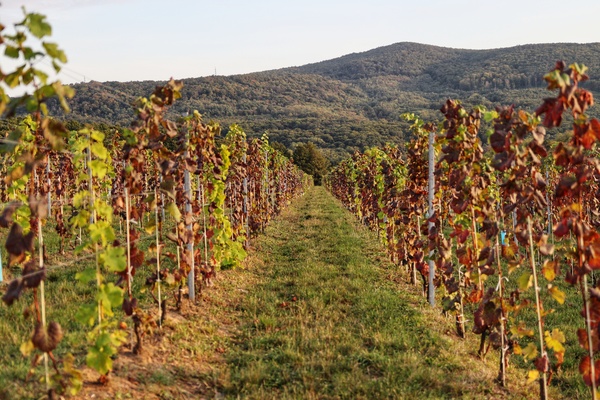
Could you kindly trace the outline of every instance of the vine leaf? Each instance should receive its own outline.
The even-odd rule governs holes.
[[[58,344],[63,338],[63,334],[61,326],[57,322],[51,321],[46,328],[39,321],[36,325],[33,336],[31,340],[35,347],[40,350],[47,353],[52,351],[56,348]]]
[[[46,268],[38,268],[38,262],[34,259],[32,259],[26,263],[23,270],[23,284],[24,288],[35,288],[39,286],[42,281],[46,278]]]
[[[550,282],[554,280],[555,279],[557,270],[558,264],[556,261],[552,260],[545,260],[542,269],[542,273],[546,280]]]
[[[21,278],[17,278],[10,282],[5,293],[2,298],[3,302],[8,306],[10,306],[19,298],[24,287],[23,283]]]
[[[116,353],[116,351],[112,344],[111,334],[104,332],[99,334],[94,345],[89,348],[86,358],[86,362],[88,366],[94,369],[103,375],[112,370],[112,361],[111,357]]]
[[[566,298],[566,294],[557,287],[552,285],[548,285],[548,290],[551,296],[560,304],[564,304]]]
[[[517,280],[518,286],[521,291],[525,291],[529,288],[533,286],[533,278],[532,274],[528,271],[525,271]]]
[[[588,335],[585,329],[579,328],[577,331],[578,340],[581,347],[589,351],[589,344]],[[592,348],[594,352],[598,351],[600,344],[600,339],[598,335],[598,330],[591,330],[592,336]]]
[[[543,372],[547,372],[548,370],[549,363],[548,359],[546,355],[543,356],[538,358],[534,361],[534,365],[536,366],[537,371]]]
[[[11,202],[5,207],[0,216],[0,227],[7,228],[13,223],[13,215],[17,208],[21,206],[21,202],[12,201],[14,202]]]
[[[526,359],[532,360],[538,356],[538,350],[535,344],[534,344],[530,342],[522,351],[523,357]]]
[[[536,369],[537,370],[532,370],[528,371],[527,378],[527,384],[533,383],[534,382],[539,379],[540,374],[538,370]]]
[[[174,218],[176,222],[179,222],[181,218],[181,213],[178,208],[175,202],[171,202],[165,207],[165,211],[166,211]]]
[[[125,249],[121,247],[116,247],[110,246],[105,249],[101,256],[101,259],[104,265],[112,272],[121,272],[125,270],[127,266],[125,255]]]
[[[600,360],[596,360],[594,363],[595,371],[595,375],[593,378],[591,375],[591,364],[590,357],[587,355],[582,358],[579,366],[579,370],[583,377],[585,384],[592,387],[592,378],[597,385],[600,379]]]
[[[563,345],[565,343],[566,339],[563,332],[556,328],[552,332],[546,331],[544,332],[545,342],[548,347],[556,353],[564,353],[565,349]]]
[[[29,13],[24,21],[24,24],[36,38],[40,39],[44,37],[52,34],[52,30],[51,25],[46,22],[46,16],[41,14],[35,13]]]
[[[31,339],[27,341],[22,343],[20,347],[20,351],[21,353],[24,357],[28,357],[35,349],[35,345],[33,343]]]
[[[23,261],[25,257],[25,252],[33,253],[34,232],[30,231],[24,235],[23,228],[17,223],[13,223],[5,244],[6,249],[10,256],[9,259],[9,265]]]

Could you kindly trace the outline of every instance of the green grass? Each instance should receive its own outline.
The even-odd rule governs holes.
[[[358,226],[350,215],[339,207],[322,188],[315,188],[266,230],[266,235],[258,240],[259,267],[255,269],[259,282],[242,301],[243,318],[247,321],[235,341],[236,346],[227,356],[231,376],[223,388],[226,397],[262,398],[495,398],[512,396],[496,388],[493,382],[495,363],[475,360],[472,349],[467,349],[450,334],[451,324],[425,305],[417,289],[398,283],[398,271],[385,260],[373,234]],[[528,396],[519,385],[514,398]]]

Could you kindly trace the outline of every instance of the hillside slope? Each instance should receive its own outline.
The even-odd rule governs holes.
[[[584,44],[540,44],[488,50],[453,49],[413,43],[399,43],[364,52],[351,54],[335,59],[302,66],[242,75],[184,79],[183,99],[178,101],[172,113],[176,116],[197,108],[208,120],[214,119],[225,125],[237,122],[253,137],[268,131],[270,138],[290,146],[311,140],[339,156],[372,145],[380,145],[387,141],[403,142],[407,134],[398,116],[405,112],[415,112],[427,119],[440,119],[438,109],[447,98],[458,98],[468,105],[480,104],[490,107],[501,104],[513,104],[533,111],[548,94],[542,77],[560,59],[587,64],[591,78],[586,86],[594,92],[600,91],[600,43]],[[73,85],[78,93],[71,103],[73,111],[71,118],[127,125],[133,118],[132,102],[139,96],[148,96],[159,82],[145,81],[141,82],[94,82]],[[600,115],[597,110],[592,109],[591,114]]]

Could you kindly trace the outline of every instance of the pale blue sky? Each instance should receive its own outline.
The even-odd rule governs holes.
[[[231,75],[306,64],[404,41],[409,41],[449,47],[477,49],[507,47],[521,44],[559,42],[600,42],[600,0],[563,1],[495,0],[478,1],[470,0],[372,0],[368,2],[352,0],[304,0],[300,1],[246,0],[78,0],[0,0],[0,22],[8,26],[22,18],[21,6],[46,15],[54,30],[52,39],[64,49],[69,59],[62,80],[68,83],[85,79],[98,81],[165,80],[170,77],[183,78],[211,75]]]

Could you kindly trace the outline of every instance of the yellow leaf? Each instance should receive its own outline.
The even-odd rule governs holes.
[[[516,355],[520,355],[522,354],[522,350],[521,346],[517,343],[514,343],[513,346],[513,353]]]
[[[523,321],[520,321],[518,325],[512,325],[510,329],[511,333],[517,337],[520,338],[525,336],[529,336],[530,337],[534,335],[534,331],[532,329],[528,329]]]
[[[566,348],[562,345],[566,340],[564,335],[559,329],[555,328],[550,335],[549,331],[544,332],[546,346],[551,349],[556,353],[564,353]]]
[[[566,294],[555,286],[549,285],[548,286],[548,290],[551,296],[560,304],[564,304],[566,298]]]
[[[28,340],[27,342],[23,342],[20,347],[20,350],[22,354],[24,357],[28,357],[35,348],[34,344],[33,344],[32,340]]]
[[[533,277],[531,273],[529,272],[524,272],[517,280],[518,286],[521,291],[525,291],[533,285]]]
[[[538,353],[537,347],[532,343],[529,343],[523,350],[523,356],[527,361],[527,359],[532,360],[537,357]]]
[[[542,274],[544,275],[545,279],[549,281],[553,281],[555,279],[556,275],[556,261],[550,260],[545,260],[542,269]]]
[[[535,370],[529,370],[527,376],[527,384],[533,383],[535,381],[539,379],[539,371]]]
[[[580,212],[582,208],[581,209],[581,204],[577,203],[572,203],[570,206],[571,210],[575,213],[579,213]]]

